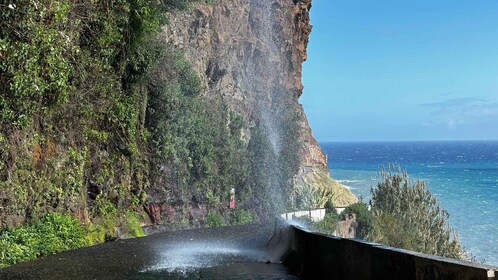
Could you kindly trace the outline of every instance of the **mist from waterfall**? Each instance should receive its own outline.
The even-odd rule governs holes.
[[[282,171],[282,152],[284,141],[282,118],[282,99],[284,94],[278,87],[279,82],[272,71],[278,71],[278,66],[283,58],[278,43],[278,33],[274,29],[275,22],[273,6],[276,1],[268,0],[251,0],[250,7],[249,24],[257,39],[256,48],[252,49],[243,74],[243,87],[245,91],[255,94],[257,99],[253,114],[253,118],[258,125],[259,135],[262,139],[263,144],[256,147],[259,159],[252,164],[260,164],[264,170],[258,177],[263,192],[262,196],[267,203],[266,208],[274,214],[284,210],[285,200],[284,175]],[[261,80],[266,78],[273,79],[262,83]]]

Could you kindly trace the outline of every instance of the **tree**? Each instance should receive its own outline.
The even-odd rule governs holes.
[[[383,167],[380,173],[380,181],[375,188],[371,188],[371,200],[372,212],[376,218],[374,231],[371,237],[374,241],[393,246],[425,253],[455,258],[462,258],[463,251],[456,234],[448,223],[449,213],[440,206],[436,197],[428,190],[424,181],[410,179],[406,171],[399,169],[395,171],[392,165],[386,171]]]

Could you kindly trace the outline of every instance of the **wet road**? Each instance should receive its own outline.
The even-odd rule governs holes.
[[[48,256],[35,261],[16,265],[0,270],[0,279],[163,279],[300,279],[293,275],[279,261],[283,252],[276,247],[267,245],[274,232],[273,226],[251,225],[242,226],[161,233],[146,237],[133,239],[121,240],[92,247],[69,251],[60,254]]]

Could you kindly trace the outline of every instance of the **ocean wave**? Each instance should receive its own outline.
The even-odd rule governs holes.
[[[353,189],[357,189],[350,186],[342,184],[340,185],[350,191],[355,190]]]
[[[364,180],[351,180],[346,179],[342,180],[337,180],[337,182],[342,183],[363,183],[366,181]]]

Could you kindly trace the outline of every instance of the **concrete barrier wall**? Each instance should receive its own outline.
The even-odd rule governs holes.
[[[360,240],[346,239],[309,232],[303,229],[293,226],[288,228],[288,240],[285,241],[289,249],[283,260],[291,269],[300,274],[306,279],[335,279],[339,280],[346,279],[405,279],[409,280],[434,279],[453,279],[488,280],[495,279],[495,267],[418,253],[389,247]]]
[[[323,220],[325,216],[326,210],[324,209],[313,209],[315,210],[298,211],[285,213],[280,216],[285,220],[289,220],[305,216],[310,218],[313,222],[317,222]]]

